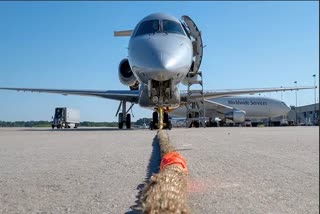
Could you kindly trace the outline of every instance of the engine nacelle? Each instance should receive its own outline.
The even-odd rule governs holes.
[[[235,111],[230,112],[226,114],[225,113],[225,118],[229,119],[235,122],[236,123],[240,123],[245,121],[245,117],[246,113],[243,111],[239,110],[235,110]]]
[[[139,83],[137,79],[134,75],[131,69],[128,59],[124,59],[120,62],[119,66],[118,71],[119,78],[121,83],[125,85],[130,87],[131,91],[132,90],[138,89]]]

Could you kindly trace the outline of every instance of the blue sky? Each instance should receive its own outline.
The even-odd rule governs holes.
[[[163,12],[179,17],[186,14],[194,20],[202,32],[205,48],[201,69],[204,74],[204,89],[226,89],[291,86],[297,81],[300,86],[313,84],[313,74],[317,74],[317,86],[319,74],[319,21],[318,2],[213,2],[193,2],[189,1],[169,2],[49,2],[0,2],[0,87],[29,87],[71,89],[128,89],[118,81],[118,66],[120,61],[127,56],[128,37],[114,38],[113,30],[133,29],[139,20],[150,13]],[[91,97],[69,96],[46,94],[0,91],[0,120],[10,121],[21,120],[50,120],[56,106],[66,106],[81,109],[81,120],[102,121],[117,121],[115,114],[119,103],[115,101]],[[298,91],[298,105],[302,105],[314,103],[313,90]],[[133,120],[151,116],[151,111],[135,106],[133,110],[134,116]],[[283,100],[289,105],[295,105],[295,92],[283,92]],[[264,96],[281,99],[281,92],[260,94]]]

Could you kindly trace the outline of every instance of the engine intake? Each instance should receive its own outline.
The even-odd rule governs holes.
[[[226,114],[225,113],[225,118],[232,120],[236,123],[240,123],[245,121],[245,114],[247,114],[243,111],[239,110],[235,110],[235,111],[230,112]]]
[[[125,85],[130,87],[131,90],[134,90],[138,89],[139,85],[139,83],[137,79],[134,75],[131,69],[128,59],[124,59],[120,62],[119,66],[118,71],[119,78],[121,83]]]

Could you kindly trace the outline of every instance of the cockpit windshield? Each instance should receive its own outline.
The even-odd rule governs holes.
[[[170,20],[162,20],[161,22],[158,20],[147,20],[149,21],[145,21],[140,24],[135,34],[135,36],[138,36],[147,34],[162,33],[167,33],[165,34],[171,33],[185,35],[185,34],[180,24],[177,22]]]
[[[174,33],[178,34],[185,35],[183,29],[182,29],[180,24],[174,21],[170,20],[164,20],[162,21],[163,27],[163,32],[166,33]]]
[[[136,36],[147,34],[155,33],[159,31],[160,29],[159,20],[147,20],[149,21],[142,22],[139,27],[135,35]]]

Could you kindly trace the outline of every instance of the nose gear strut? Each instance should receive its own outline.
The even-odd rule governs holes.
[[[159,130],[163,129],[163,121],[164,123],[163,118],[163,108],[159,107],[161,108],[158,108],[159,118],[159,124],[158,127],[159,125]]]

